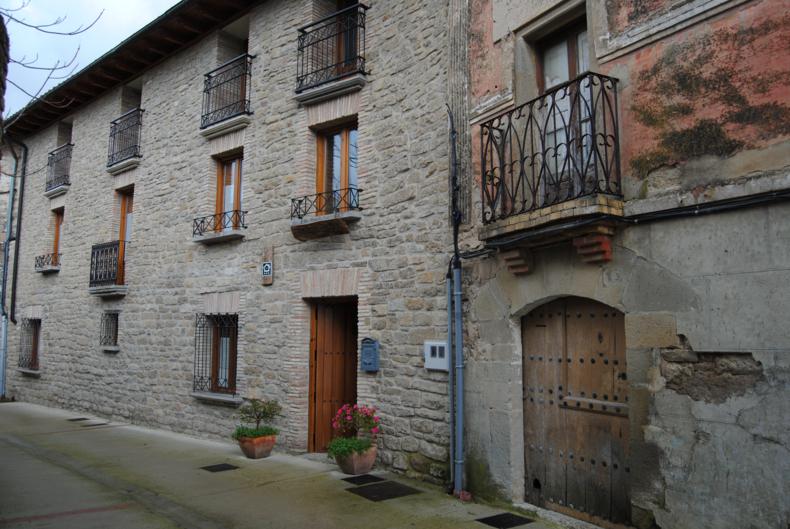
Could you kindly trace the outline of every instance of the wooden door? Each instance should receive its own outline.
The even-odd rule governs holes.
[[[120,193],[121,203],[121,207],[119,225],[119,242],[117,268],[116,280],[116,284],[121,285],[125,284],[125,255],[127,247],[132,235],[133,223],[133,190],[125,191]]]
[[[630,519],[628,444],[629,431],[623,313],[596,302],[579,298],[565,298],[545,305],[525,316],[522,322],[523,352],[523,386],[526,501],[596,522],[628,523]]]
[[[51,261],[53,266],[59,266],[59,261],[60,245],[63,221],[64,221],[64,209],[62,208],[55,211],[54,224],[53,253]]]
[[[308,450],[317,452],[324,451],[332,436],[331,421],[337,410],[346,403],[356,404],[357,340],[357,314],[356,301],[346,303],[315,303],[311,308],[310,373]]]

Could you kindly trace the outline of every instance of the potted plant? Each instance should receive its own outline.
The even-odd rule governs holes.
[[[254,398],[248,399],[248,403],[241,407],[239,411],[240,418],[244,425],[239,425],[233,434],[233,438],[237,440],[242,451],[246,457],[254,459],[269,457],[276,441],[276,437],[279,432],[277,428],[266,424],[274,419],[283,410],[276,400],[266,401]]]
[[[375,414],[376,409],[372,407],[346,404],[338,410],[332,421],[332,425],[335,435],[328,445],[328,455],[335,459],[342,472],[353,475],[368,473],[374,465],[377,453],[376,438],[380,430],[380,418]]]

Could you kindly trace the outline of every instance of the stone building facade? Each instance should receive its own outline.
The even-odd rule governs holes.
[[[243,397],[276,398],[284,406],[279,447],[298,452],[323,448],[308,441],[314,395],[311,332],[316,307],[346,306],[343,323],[354,346],[341,351],[355,376],[342,382],[358,402],[377,406],[383,420],[380,461],[389,468],[439,482],[447,470],[446,373],[423,368],[423,342],[443,338],[446,329],[444,273],[448,256],[448,137],[445,105],[449,81],[448,34],[446,2],[372,2],[367,6],[323,0],[247,2],[194,1],[182,3],[57,89],[78,99],[56,119],[33,104],[11,132],[29,148],[21,240],[16,318],[9,337],[9,393],[21,400],[57,406],[203,437],[228,438],[238,420],[235,408]],[[356,199],[330,192],[316,205],[318,163],[338,171],[317,156],[318,140],[329,131],[350,130],[355,155],[345,156],[344,183]],[[107,166],[110,122],[142,108],[139,151]],[[72,144],[67,184],[56,196],[45,196],[49,153],[63,144]],[[380,366],[374,373],[357,370],[357,344],[366,337],[380,343]],[[240,191],[217,176],[228,160],[242,158]],[[204,104],[206,83],[232,82],[237,91]],[[244,52],[241,69],[245,82],[216,69]],[[60,258],[35,269],[36,257],[51,254],[58,221]],[[27,366],[31,345],[31,332],[36,333],[37,362]],[[230,108],[228,119],[213,119],[229,102],[243,105]],[[327,396],[332,413],[342,402],[330,390]],[[273,265],[272,281],[262,277],[262,264]],[[236,202],[218,204],[219,187]],[[228,334],[216,334],[220,321],[230,321]],[[96,248],[109,241],[109,262]],[[221,214],[226,211],[244,211],[244,219]],[[235,371],[225,355],[235,348]],[[113,263],[122,250],[122,271]]]
[[[539,505],[603,523],[631,523],[638,527],[683,528],[786,527],[790,518],[790,370],[790,336],[786,327],[790,278],[788,187],[790,183],[790,94],[787,2],[782,0],[645,2],[471,0],[470,5],[469,89],[475,212],[464,239],[466,249],[486,248],[488,254],[465,260],[466,317],[467,485],[473,492]]]

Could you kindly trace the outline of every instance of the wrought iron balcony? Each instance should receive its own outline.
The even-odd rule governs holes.
[[[251,67],[253,56],[245,53],[231,60],[205,75],[201,124],[202,129],[242,114],[251,114],[251,107],[249,94],[251,77]]]
[[[481,153],[483,220],[486,224],[579,198],[600,194],[617,197],[621,195],[617,99],[617,79],[594,73],[588,72],[575,79],[551,89],[541,96],[483,123],[481,133]]]
[[[299,28],[297,67],[297,93],[337,79],[359,73],[365,74],[365,26],[367,6],[360,3],[339,11],[322,19]]]
[[[124,255],[126,247],[126,241],[114,241],[106,243],[92,245],[89,287],[98,287],[119,286],[124,285]]]
[[[247,228],[246,221],[246,217],[247,211],[237,210],[233,210],[202,217],[195,218],[193,221],[193,240],[196,242],[210,243],[233,239],[238,239],[243,237],[241,230]]]
[[[141,141],[142,119],[143,109],[136,108],[127,112],[115,120],[111,122],[111,128],[109,142],[107,167],[110,167],[121,162],[134,158],[138,158],[142,157],[140,145]]]
[[[359,194],[362,189],[352,188],[343,189],[325,192],[291,199],[291,219],[302,219],[311,215],[322,215],[361,209],[359,206]]]
[[[73,144],[65,144],[50,152],[48,156],[48,168],[45,189],[45,193],[50,193],[59,188],[70,185],[70,179],[69,175]]]
[[[51,253],[35,257],[34,271],[42,273],[56,272],[60,270],[61,258],[61,253]]]
[[[291,199],[291,229],[294,236],[299,240],[309,240],[331,235],[349,233],[349,224],[361,219],[359,194],[363,190],[356,188],[346,188]]]

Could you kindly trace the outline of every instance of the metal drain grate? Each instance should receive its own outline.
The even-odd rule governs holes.
[[[359,486],[360,485],[365,485],[385,481],[384,479],[373,475],[367,474],[363,474],[361,475],[355,476],[343,479],[343,481]]]
[[[535,520],[511,513],[504,513],[496,515],[478,519],[476,521],[495,528],[498,529],[508,529],[532,523]]]
[[[202,469],[213,473],[226,471],[238,469],[240,467],[226,463],[220,463],[222,464],[217,464],[200,467]]]
[[[89,420],[89,418],[85,417],[78,417],[76,418],[72,418],[66,420],[69,422],[76,422]]]
[[[346,489],[349,491],[371,501],[377,502],[401,497],[420,493],[421,491],[393,481],[384,481],[377,483]]]

